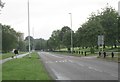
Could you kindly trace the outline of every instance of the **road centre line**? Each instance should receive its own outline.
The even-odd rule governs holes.
[[[47,61],[44,63],[63,63],[68,62],[72,63],[74,61],[70,60],[61,60],[57,61]]]
[[[104,72],[100,70],[93,67],[88,66],[90,67],[87,68],[92,69],[99,72]]]
[[[83,67],[85,65],[78,63],[77,64]]]
[[[111,74],[111,76],[115,77],[119,77],[118,76]]]

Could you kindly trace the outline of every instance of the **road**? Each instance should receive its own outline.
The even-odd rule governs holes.
[[[53,78],[53,79],[58,80],[118,80],[118,63],[114,62],[102,61],[103,60],[98,59],[95,57],[80,57],[68,56],[59,54],[55,54],[47,52],[38,52],[46,68],[50,74]]]

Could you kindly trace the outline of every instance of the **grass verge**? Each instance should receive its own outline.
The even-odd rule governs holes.
[[[0,56],[0,60],[3,59],[8,58],[14,56],[15,56],[15,54],[11,52],[7,53],[3,53],[1,57]]]
[[[37,53],[36,52],[31,54],[31,58],[28,58],[28,56],[23,57],[25,58],[14,59],[10,61],[3,64],[2,69],[3,67],[2,74],[2,79],[5,80],[51,80],[51,78],[46,71],[42,63],[41,62],[39,57]]]
[[[73,54],[65,52],[51,52],[49,53],[58,54],[66,55],[75,56],[79,56],[77,57],[85,56],[84,52],[83,54],[73,53]],[[92,54],[88,52],[87,51],[86,56],[96,56],[98,54]]]
[[[114,55],[116,56],[112,58],[111,56],[107,56],[104,58],[105,57],[100,57],[98,56],[97,58],[104,60],[117,62],[120,62],[120,58],[117,56],[120,54],[116,54],[118,55]]]
[[[114,56],[116,57],[112,58],[111,56],[106,56],[106,58],[100,57],[97,55],[99,54],[94,53],[96,54],[87,53],[86,56],[86,57],[89,56],[97,56],[99,57],[96,58],[109,61],[120,62],[120,58],[118,57],[120,54]],[[86,55],[84,54],[77,54],[75,53],[73,54],[65,52],[51,52],[49,53],[58,54],[66,55],[73,56],[82,57]]]
[[[0,56],[0,60],[3,59],[8,58],[14,56],[15,56],[15,54],[11,52],[7,52],[9,53],[4,53]],[[18,54],[25,54],[27,52],[21,52]]]

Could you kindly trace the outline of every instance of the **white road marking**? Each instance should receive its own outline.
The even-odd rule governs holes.
[[[67,60],[72,63],[74,62],[71,60]]]
[[[85,65],[78,63],[77,64],[83,67]]]
[[[104,72],[100,70],[93,67],[88,66],[90,67],[87,68],[92,69],[99,72]]]
[[[70,80],[70,79],[62,74],[59,73],[55,71],[56,70],[52,68],[52,70],[57,78],[56,80]]]
[[[62,62],[64,62],[63,60]]]
[[[63,61],[58,61],[61,62]]]
[[[111,74],[111,76],[115,77],[119,77],[118,76]]]
[[[47,61],[44,63],[63,63],[68,62],[72,63],[74,61],[70,60],[61,60],[57,61]]]
[[[67,62],[67,60],[63,60],[66,62]]]

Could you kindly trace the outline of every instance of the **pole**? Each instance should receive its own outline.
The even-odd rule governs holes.
[[[30,21],[29,12],[29,0],[28,1],[28,34],[29,46],[29,58],[31,58],[30,51],[30,23],[29,19]]]
[[[118,3],[118,13],[120,17],[120,0]]]
[[[102,51],[103,53],[104,43],[104,35],[101,35],[102,43]]]
[[[70,18],[71,26],[71,53],[73,53],[73,42],[72,31],[72,13],[68,13],[70,14]]]
[[[32,30],[33,32],[33,52],[35,50],[34,41],[34,26]]]

